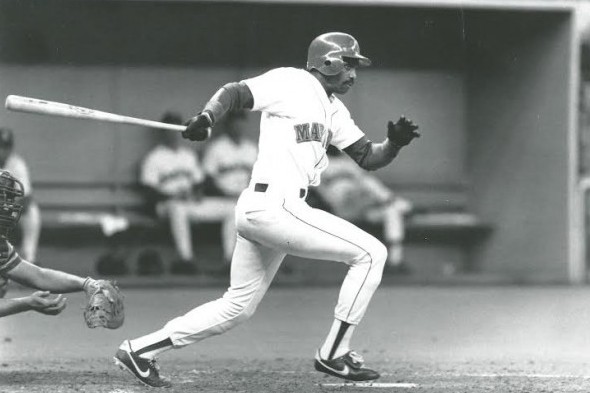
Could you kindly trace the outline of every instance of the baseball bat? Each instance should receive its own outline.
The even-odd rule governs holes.
[[[139,118],[121,115],[58,102],[49,101],[15,95],[10,95],[6,97],[5,108],[12,111],[16,111],[46,115],[101,121],[115,123],[135,125],[174,131],[183,131],[187,128],[182,125],[171,124]]]

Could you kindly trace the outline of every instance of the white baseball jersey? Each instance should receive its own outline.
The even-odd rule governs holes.
[[[141,173],[141,183],[152,187],[167,195],[173,196],[189,192],[195,184],[201,183],[204,179],[204,173],[198,162],[198,158],[196,152],[189,148],[182,146],[177,149],[171,149],[169,146],[159,145],[152,150],[146,157],[143,162]]]
[[[13,152],[9,155],[3,168],[1,168],[7,170],[23,184],[24,191],[24,195],[27,196],[31,195],[32,191],[32,187],[28,168],[23,158],[18,154]]]
[[[212,177],[217,187],[224,195],[237,197],[248,186],[252,169],[257,157],[257,147],[251,140],[243,139],[238,143],[234,142],[231,138],[226,135],[222,135],[210,142],[203,158],[203,167],[206,173]]]
[[[314,186],[320,184],[320,174],[328,164],[328,158],[325,153],[327,146],[331,144],[342,150],[361,138],[364,134],[354,123],[347,109],[335,95],[328,96],[318,80],[308,72],[302,69],[290,68],[277,68],[259,76],[244,81],[252,92],[254,99],[253,110],[262,112],[260,127],[259,152],[258,159],[253,169],[252,181],[256,183],[268,183],[276,186],[280,184],[286,189],[295,188],[306,188],[310,185]]]

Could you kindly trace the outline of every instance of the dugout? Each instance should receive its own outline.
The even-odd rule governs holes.
[[[359,39],[362,51],[374,60],[374,67],[360,72],[359,82],[344,99],[358,123],[372,139],[381,140],[387,120],[401,113],[417,119],[425,136],[402,154],[396,165],[377,173],[382,179],[419,205],[468,210],[495,228],[491,236],[469,252],[431,245],[428,240],[410,246],[410,256],[427,264],[434,274],[441,259],[457,259],[461,264],[469,262],[473,271],[526,281],[583,282],[585,275],[582,252],[579,199],[577,189],[577,102],[579,37],[575,27],[575,2],[563,1],[352,1],[128,1],[24,0],[0,3],[0,95],[22,94],[156,120],[166,109],[175,109],[188,116],[205,101],[218,85],[280,65],[303,66],[309,40],[324,31],[345,30]],[[1,122],[17,130],[17,148],[29,162],[39,201],[46,212],[76,206],[132,206],[138,198],[134,190],[137,163],[151,143],[145,131],[131,127],[2,112]],[[249,132],[255,136],[254,118]]]

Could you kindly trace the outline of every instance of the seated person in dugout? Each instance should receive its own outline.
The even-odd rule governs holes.
[[[244,128],[246,128],[247,114],[244,110],[230,114],[220,125],[220,132],[206,145],[203,160],[203,168],[206,174],[206,180],[205,195],[214,197],[227,198],[235,204],[242,191],[248,187],[253,166],[257,157],[257,145],[245,136]],[[224,235],[224,257],[226,270],[228,270],[235,242],[235,231]]]
[[[405,233],[404,226],[404,216],[412,210],[412,206],[409,201],[396,195],[375,177],[368,174],[335,147],[329,146],[327,153],[330,158],[330,163],[323,174],[322,181],[317,189],[318,196],[330,211],[340,217],[350,221],[360,221],[379,222],[383,223],[385,242],[388,248],[388,259],[385,266],[385,271],[392,273],[408,273],[408,268],[404,261],[403,242]]]
[[[163,131],[158,134],[160,139],[159,143],[146,155],[141,165],[140,182],[145,186],[149,193],[148,198],[151,202],[157,215],[168,220],[179,260],[171,265],[171,273],[178,274],[194,274],[198,272],[198,266],[195,260],[192,242],[192,231],[191,222],[207,222],[218,221],[222,222],[222,241],[224,249],[230,256],[236,236],[236,232],[234,220],[234,209],[235,201],[227,198],[203,197],[202,190],[205,174],[195,150],[183,142],[180,133]],[[167,112],[160,121],[172,124],[182,124],[181,116],[173,112]]]
[[[22,238],[20,251],[24,259],[35,264],[37,257],[37,250],[41,227],[41,216],[39,207],[33,198],[33,192],[27,164],[21,156],[14,151],[14,134],[10,128],[2,127],[0,130],[0,168],[8,171],[21,181],[24,187],[24,197],[22,201],[23,209],[22,216],[20,222],[20,227],[22,234]]]

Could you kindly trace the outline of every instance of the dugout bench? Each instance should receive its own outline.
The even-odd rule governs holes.
[[[166,222],[158,219],[149,213],[141,186],[136,183],[98,182],[43,182],[35,185],[35,196],[42,210],[43,225],[40,242],[40,246],[49,244],[55,247],[98,247],[105,252],[120,252],[124,258],[131,259],[141,249],[151,246],[173,248],[173,242]],[[464,196],[460,189],[455,197],[449,198],[448,194],[442,199],[433,192],[426,199],[423,192],[407,196],[414,204],[414,211],[407,217],[405,247],[410,265],[429,262],[430,266],[418,271],[417,275],[429,270],[435,274],[451,275],[457,272],[470,272],[478,270],[471,262],[471,253],[489,238],[493,231],[492,226],[466,211]],[[199,222],[197,251],[205,245],[211,249],[220,249],[220,222]],[[99,220],[100,216],[124,217],[128,224],[127,228],[110,236],[106,236]],[[376,223],[354,222],[360,227],[377,237],[382,239],[382,226]],[[215,257],[221,256],[221,252],[211,251]],[[135,261],[127,261],[127,265],[133,265]],[[311,273],[306,278],[314,277]]]

